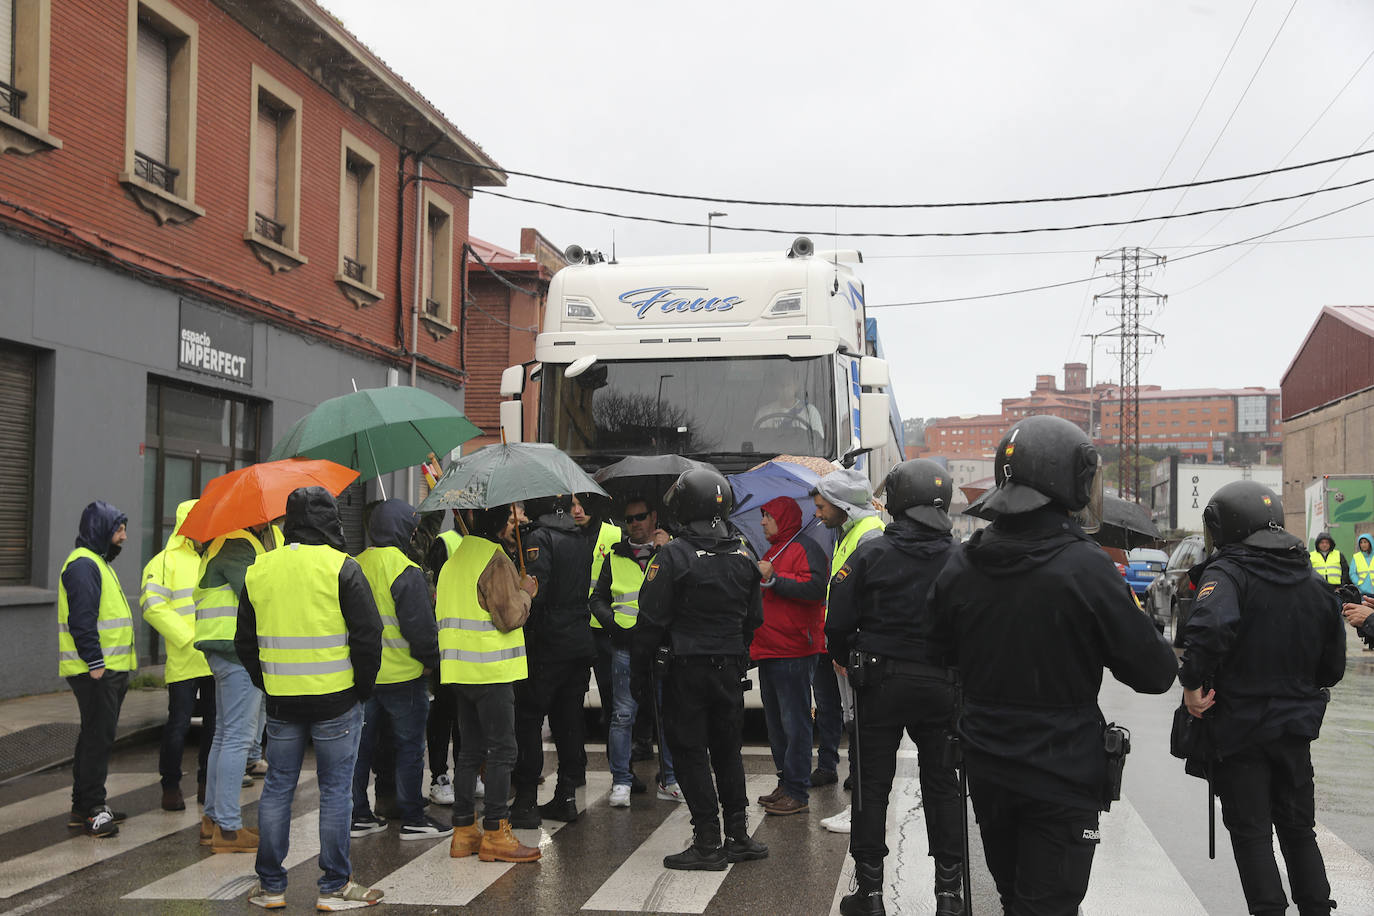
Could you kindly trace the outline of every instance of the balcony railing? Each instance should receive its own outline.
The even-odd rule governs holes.
[[[436,318],[440,316],[442,309],[442,304],[434,299],[426,298],[425,303],[426,314]]]
[[[168,192],[173,192],[176,178],[180,175],[180,171],[141,152],[136,151],[134,155],[134,171],[136,176]]]
[[[0,109],[16,118],[21,118],[21,103],[27,97],[27,93],[7,83],[0,81]]]
[[[366,266],[360,262],[349,257],[344,256],[344,274],[350,279],[361,284],[365,282]]]
[[[283,244],[285,231],[285,225],[261,213],[255,213],[255,233],[277,244]]]

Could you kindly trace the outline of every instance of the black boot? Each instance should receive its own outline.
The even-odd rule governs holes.
[[[554,795],[550,801],[539,806],[539,812],[542,818],[570,823],[576,820],[579,813],[576,805],[575,786],[560,778],[555,787]]]
[[[962,894],[962,869],[960,864],[942,865],[936,862],[935,877],[936,916],[962,916],[965,911]]]
[[[855,871],[857,890],[841,899],[839,910],[842,916],[887,916],[882,898],[883,876],[883,866],[881,861],[874,863],[855,861]]]
[[[541,822],[540,810],[537,806],[537,787],[533,786],[523,787],[517,787],[514,801],[511,803],[509,819],[512,827],[527,829],[541,827]]]
[[[719,821],[712,821],[694,827],[692,844],[681,853],[666,856],[663,861],[665,868],[678,870],[721,871],[725,870],[728,864],[726,853],[722,846]]]
[[[766,859],[770,851],[766,845],[753,839],[748,832],[747,811],[726,816],[725,837],[724,846],[728,863]]]

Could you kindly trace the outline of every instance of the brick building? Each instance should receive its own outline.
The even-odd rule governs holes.
[[[1087,364],[1069,363],[1064,366],[1065,387],[1058,388],[1054,374],[1038,374],[1034,388],[1027,396],[1002,399],[1002,413],[940,418],[925,425],[925,447],[921,454],[947,456],[977,457],[991,454],[1004,434],[1019,420],[1029,416],[1050,415],[1064,417],[1087,431],[1092,411],[1092,392],[1087,383]]]
[[[505,183],[497,163],[312,0],[0,0],[9,27],[0,28],[0,417],[5,432],[0,450],[0,601],[8,637],[0,651],[0,696],[55,688],[55,581],[84,504],[99,497],[128,513],[131,540],[116,567],[127,589],[135,589],[141,564],[166,539],[178,501],[196,494],[210,477],[265,457],[277,435],[316,404],[352,389],[413,381],[461,408],[473,347],[463,339],[463,270],[471,187]],[[362,491],[343,499],[350,540],[360,542]],[[405,474],[385,483],[391,495],[406,483]]]
[[[1162,389],[1153,387],[1139,391],[1140,446],[1177,449],[1180,454],[1201,462],[1259,459],[1279,446],[1282,433],[1279,390],[1254,387],[1235,389]],[[1101,418],[1099,442],[1111,444],[1120,437],[1120,409],[1119,390],[1113,390],[1100,402]]]

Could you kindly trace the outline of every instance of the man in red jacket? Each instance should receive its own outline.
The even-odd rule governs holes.
[[[758,800],[767,813],[777,816],[807,811],[812,749],[811,686],[817,655],[824,652],[824,603],[828,580],[828,559],[812,540],[798,536],[803,517],[796,501],[781,496],[762,506],[762,528],[771,545],[758,565],[761,573],[764,622],[755,633],[750,656],[758,663],[761,694],[773,759],[780,780],[776,789]]]

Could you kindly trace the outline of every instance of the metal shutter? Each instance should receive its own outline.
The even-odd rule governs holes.
[[[166,38],[149,24],[139,21],[138,30],[135,105],[135,150],[162,163],[168,163],[169,53]]]
[[[0,343],[0,428],[5,432],[0,438],[0,585],[26,584],[30,582],[31,547],[36,358],[31,351]]]
[[[363,485],[355,481],[336,498],[347,549],[350,554],[356,555],[366,547],[365,539],[364,510],[366,499]]]
[[[277,200],[279,133],[280,116],[276,110],[259,100],[258,112],[255,175],[255,202],[256,212],[274,220],[278,218]]]
[[[344,184],[344,198],[342,203],[340,231],[343,244],[343,255],[361,263],[359,239],[361,193],[363,178],[361,169],[350,161],[347,166]]]

